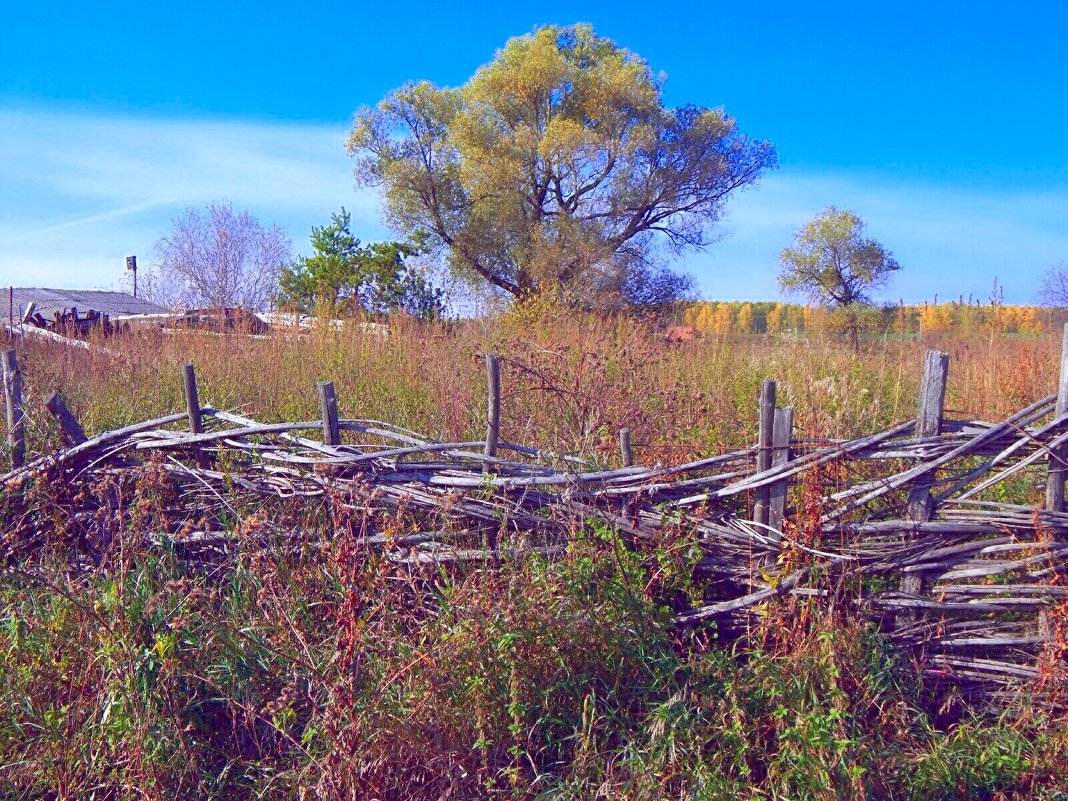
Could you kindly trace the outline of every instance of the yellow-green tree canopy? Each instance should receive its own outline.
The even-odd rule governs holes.
[[[848,210],[840,211],[832,206],[820,213],[796,234],[794,246],[783,250],[780,256],[779,288],[788,293],[800,294],[817,304],[841,307],[868,302],[870,291],[885,285],[893,272],[901,268],[889,251],[878,242],[863,235],[864,223],[859,216]]]
[[[805,295],[811,302],[832,307],[836,324],[848,331],[854,351],[858,349],[858,332],[871,316],[866,306],[870,299],[869,292],[887,284],[892,273],[901,268],[890,252],[876,240],[864,237],[864,223],[859,216],[848,210],[840,211],[832,206],[820,213],[796,234],[794,246],[783,250],[780,256],[779,286],[784,292]]]
[[[382,187],[388,223],[400,234],[443,249],[459,273],[481,279],[517,298],[546,289],[578,302],[645,291],[665,249],[676,251],[709,243],[730,193],[754,183],[763,171],[777,164],[773,146],[741,135],[733,119],[720,110],[690,106],[667,108],[662,99],[662,83],[641,59],[583,24],[570,27],[547,26],[510,41],[460,89],[441,89],[423,81],[394,90],[376,106],[358,111],[348,144],[360,184]]]

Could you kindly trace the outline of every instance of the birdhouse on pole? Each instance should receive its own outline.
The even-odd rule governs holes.
[[[137,257],[133,255],[128,255],[126,258],[126,269],[132,273],[132,279],[133,297],[137,298]]]

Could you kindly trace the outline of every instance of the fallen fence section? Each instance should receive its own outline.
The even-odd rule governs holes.
[[[191,364],[182,371],[187,411],[86,438],[62,400],[48,402],[72,446],[28,461],[0,477],[0,493],[32,497],[27,489],[39,481],[62,482],[68,497],[91,498],[94,481],[151,469],[164,471],[180,488],[170,515],[173,529],[149,534],[150,542],[168,542],[181,553],[225,548],[235,535],[223,525],[238,503],[248,508],[277,499],[321,499],[356,512],[383,503],[425,513],[433,529],[397,538],[372,533],[361,541],[402,563],[489,561],[533,551],[552,557],[594,520],[615,528],[631,543],[660,542],[668,531],[686,531],[701,548],[693,570],[709,582],[705,606],[678,612],[676,626],[737,625],[765,612],[775,597],[829,597],[864,610],[880,623],[894,647],[913,650],[929,678],[960,685],[985,700],[1005,700],[1026,685],[1029,692],[1062,667],[1068,590],[1061,582],[1068,569],[1068,513],[1064,510],[1064,462],[1068,438],[1068,380],[1062,379],[1059,391],[998,422],[943,419],[948,358],[931,352],[926,359],[918,419],[855,440],[818,443],[790,439],[791,415],[775,406],[775,385],[762,388],[759,445],[681,465],[634,466],[630,431],[621,434],[621,467],[611,467],[508,443],[501,437],[500,366],[495,357],[487,358],[488,406],[486,441],[441,442],[385,422],[340,418],[332,383],[318,385],[323,420],[269,423],[201,406]],[[3,359],[11,451],[21,460],[23,414],[17,363],[12,352]],[[48,510],[28,510],[5,536],[23,548],[47,535]],[[87,540],[97,536],[107,518],[90,505],[72,514]],[[1045,508],[1000,501],[1010,480],[1015,495],[1046,495]]]

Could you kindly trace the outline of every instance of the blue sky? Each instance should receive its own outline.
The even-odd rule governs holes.
[[[126,253],[150,260],[151,246],[181,209],[223,198],[289,230],[297,250],[307,250],[308,232],[343,204],[352,211],[355,231],[366,240],[387,237],[373,192],[355,190],[343,142],[352,112],[408,80],[425,78],[443,85],[459,85],[507,39],[542,24],[584,21],[644,57],[655,71],[666,73],[667,102],[722,106],[753,136],[770,139],[780,151],[781,168],[730,203],[719,243],[676,264],[696,276],[703,294],[715,298],[764,299],[776,298],[777,255],[801,225],[828,205],[854,209],[904,266],[882,297],[910,301],[971,295],[986,300],[995,276],[1004,284],[1006,301],[1029,302],[1047,265],[1068,260],[1068,74],[1062,55],[1068,3],[1032,3],[1022,10],[1003,3],[720,3],[637,4],[617,3],[444,4],[270,3],[71,3],[9,4],[0,23],[0,283],[104,287],[119,286]]]

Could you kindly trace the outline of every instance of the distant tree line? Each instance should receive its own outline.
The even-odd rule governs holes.
[[[861,335],[982,334],[1035,334],[1059,329],[1068,318],[1068,308],[982,303],[961,299],[953,302],[935,302],[911,305],[867,306],[857,310],[856,319]],[[845,318],[833,307],[772,302],[730,302],[700,301],[684,305],[677,321],[705,334],[759,334],[782,335],[817,333],[831,335],[847,333],[851,320]]]

